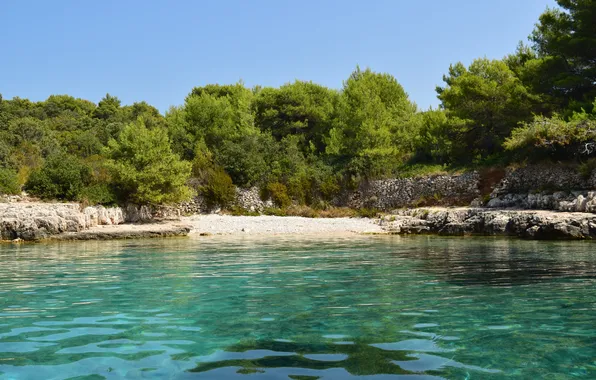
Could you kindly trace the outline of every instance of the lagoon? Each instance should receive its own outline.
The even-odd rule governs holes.
[[[233,237],[225,236],[101,242],[72,242],[0,246],[0,379],[115,379],[126,378],[221,379],[479,379],[596,378],[596,249],[592,242],[544,242],[497,238],[451,238],[420,236],[349,236],[328,237],[288,236]]]

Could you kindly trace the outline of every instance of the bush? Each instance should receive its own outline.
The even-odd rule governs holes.
[[[596,158],[592,158],[587,161],[581,164],[578,168],[579,173],[581,174],[584,179],[589,179],[594,171],[596,170]]]
[[[206,183],[205,185],[199,187],[200,194],[204,197],[207,204],[210,208],[217,206],[224,208],[229,206],[236,200],[236,188],[233,183],[231,177],[220,167],[213,169],[207,169],[203,175]]]
[[[96,183],[83,188],[79,197],[80,200],[90,205],[94,205],[98,204],[105,205],[112,205],[117,203],[117,198],[114,192],[112,187],[106,183]]]
[[[142,204],[151,204],[174,203],[190,198],[192,191],[185,185],[191,173],[191,164],[182,160],[172,152],[166,131],[161,128],[148,129],[145,125],[143,120],[139,119],[136,123],[129,124],[122,131],[117,140],[110,140],[108,148],[106,152],[110,159],[106,164],[110,171],[114,185],[118,190],[122,200]]]
[[[297,202],[302,205],[310,203],[311,199],[311,181],[306,176],[302,175],[296,175],[289,178],[286,185],[288,194],[289,197]]]
[[[287,188],[284,184],[277,182],[269,183],[265,189],[265,196],[270,197],[274,204],[281,209],[285,209],[289,207],[292,203],[291,199],[288,194]]]
[[[324,200],[331,200],[338,195],[341,189],[338,180],[334,177],[327,177],[319,184],[319,190]]]
[[[596,153],[596,121],[583,117],[578,116],[570,121],[565,121],[556,115],[551,118],[540,116],[535,118],[533,122],[524,124],[520,127],[513,130],[511,135],[504,143],[505,149],[513,152],[521,159],[529,158],[534,160],[548,157],[567,160],[581,155],[588,156]]]
[[[20,193],[20,187],[18,175],[13,169],[0,168],[0,193],[5,194],[15,195]]]
[[[90,171],[88,167],[80,162],[77,158],[66,154],[58,154],[48,158],[41,168],[34,170],[30,175],[24,188],[33,195],[37,196],[43,199],[51,199],[78,200],[84,188],[90,182]]]

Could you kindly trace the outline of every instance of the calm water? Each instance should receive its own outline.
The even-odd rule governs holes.
[[[69,243],[41,245],[0,246],[0,379],[108,379],[131,378],[226,379],[558,379],[577,378],[596,379],[596,243],[554,243],[496,239],[418,237],[278,238],[216,238],[138,241]]]

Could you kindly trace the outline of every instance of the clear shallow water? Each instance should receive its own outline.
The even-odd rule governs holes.
[[[539,379],[596,378],[596,244],[583,242],[536,242],[496,239],[412,237],[282,238],[219,238],[67,243],[42,245],[0,246],[0,379],[108,379],[131,378],[218,379]]]

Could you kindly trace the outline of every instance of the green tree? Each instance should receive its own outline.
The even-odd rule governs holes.
[[[190,175],[191,164],[182,160],[172,152],[166,130],[160,128],[148,129],[141,119],[126,126],[120,134],[117,140],[111,140],[105,153],[109,158],[107,165],[110,170],[115,187],[123,200],[129,201],[140,204],[156,204],[177,202],[187,199],[191,194],[190,189],[185,185]]]
[[[596,96],[596,1],[592,0],[556,0],[560,8],[547,9],[540,17],[530,38],[538,55],[539,59],[529,62],[535,74],[533,77],[536,90],[557,98],[563,106],[569,105],[577,111],[582,107],[589,109],[592,101]]]
[[[19,194],[21,190],[21,186],[20,186],[17,173],[14,170],[0,167],[0,194],[8,194],[12,195],[15,194]]]
[[[475,59],[468,69],[461,62],[450,66],[448,75],[443,76],[445,87],[437,87],[436,91],[448,116],[457,118],[465,121],[466,126],[460,129],[458,136],[453,136],[457,143],[462,144],[467,148],[466,161],[472,160],[476,155],[485,156],[501,151],[501,145],[503,141],[519,123],[531,120],[533,105],[537,98],[532,95],[506,63],[501,60]]]
[[[106,120],[117,118],[120,112],[121,102],[116,96],[112,96],[108,93],[99,102],[97,107],[94,111],[93,116],[96,118]]]
[[[248,187],[265,184],[272,171],[272,162],[278,155],[278,146],[270,134],[252,134],[239,140],[228,140],[224,141],[221,147],[216,150],[215,159],[218,165],[222,166],[231,177],[237,186]]]
[[[250,129],[254,128],[254,116],[252,110],[253,95],[252,91],[245,87],[242,82],[229,85],[207,85],[203,87],[195,87],[191,92],[190,96],[200,96],[206,94],[214,97],[215,98],[226,98],[229,102],[233,111],[233,115],[234,121],[240,130]]]
[[[89,183],[91,173],[89,168],[85,165],[76,157],[62,153],[58,153],[49,157],[40,168],[34,170],[30,175],[25,185],[25,189],[33,195],[37,196],[43,199],[54,199],[77,200],[85,186]]]
[[[270,132],[278,141],[289,135],[297,135],[304,136],[304,150],[308,149],[312,143],[317,152],[325,152],[324,138],[331,128],[335,117],[336,108],[339,97],[339,92],[311,82],[297,81],[293,83],[284,85],[279,88],[265,88],[259,91],[255,101],[256,125],[262,130]]]
[[[89,101],[72,97],[68,95],[50,95],[46,101],[41,104],[46,116],[49,118],[56,117],[65,113],[70,114],[76,117],[78,116],[91,115],[97,106]]]
[[[388,74],[373,73],[370,69],[364,70],[357,68],[344,84],[338,107],[338,118],[336,126],[331,129],[326,141],[326,153],[333,156],[342,157],[350,161],[351,170],[358,173],[373,177],[381,175],[388,175],[404,153],[401,149],[401,144],[409,131],[409,121],[416,111],[416,106],[411,102],[403,88],[394,77]]]

